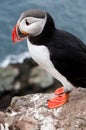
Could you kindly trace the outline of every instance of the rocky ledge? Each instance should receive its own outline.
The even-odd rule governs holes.
[[[11,102],[10,106],[7,108],[6,112],[0,112],[0,130],[86,130],[86,89],[80,88],[75,89],[70,93],[70,97],[68,102],[61,107],[60,108],[52,109],[47,108],[47,100],[54,96],[53,95],[52,93],[43,93],[31,94],[24,96],[18,97],[14,97]]]

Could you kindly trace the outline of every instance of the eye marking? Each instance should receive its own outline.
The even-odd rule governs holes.
[[[30,24],[27,20],[26,18],[25,21],[25,22],[27,26]]]

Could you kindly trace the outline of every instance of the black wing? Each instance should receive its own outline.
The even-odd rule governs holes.
[[[50,51],[50,53],[51,59],[56,69],[62,74],[73,84],[77,87],[79,86],[82,87],[86,87],[86,45],[80,40],[76,37],[71,34],[70,33],[59,30],[55,30],[57,31],[54,33],[52,40],[53,39],[50,43],[48,47]]]

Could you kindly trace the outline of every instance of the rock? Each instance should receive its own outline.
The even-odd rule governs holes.
[[[31,71],[33,67],[37,66],[37,65],[30,57],[29,59],[25,59],[23,63],[19,63],[13,64],[11,65],[19,70],[19,73],[16,77],[14,81],[14,88],[19,88],[19,90],[22,89],[29,87],[28,79],[29,77],[30,71]]]
[[[37,90],[40,89],[51,87],[52,84],[53,86],[54,82],[54,78],[52,76],[39,66],[35,66],[37,67],[33,67],[29,76],[29,81],[28,79],[29,84],[33,84],[34,85],[35,83],[35,87],[36,86],[38,87],[33,88]]]
[[[26,116],[22,117],[22,118],[18,120],[17,127],[21,130],[38,130],[38,128],[37,121],[34,119],[29,118],[31,117],[24,117]]]
[[[19,72],[17,68],[13,68],[12,66],[8,66],[7,68],[0,68],[0,93],[4,92],[5,91],[9,91],[13,89],[14,89],[13,86],[13,82],[16,76],[17,76]]]
[[[2,116],[3,121],[1,121],[0,126],[3,129],[0,129],[1,130],[29,130],[27,129],[32,130],[86,130],[86,89],[80,88],[76,89],[76,88],[71,92],[69,101],[61,107],[53,109],[49,109],[47,106],[47,100],[54,96],[53,95],[52,93],[48,94],[49,93],[44,93],[30,94],[25,96],[19,97],[15,97],[13,98],[9,107],[7,110]],[[1,114],[0,116],[1,118]]]
[[[38,66],[37,65],[32,59],[25,59],[23,63],[20,63],[12,64],[5,68],[0,68],[0,94],[1,94],[6,91],[13,91],[11,90],[17,91],[26,87],[29,86],[28,80],[30,72],[34,66]]]
[[[14,88],[18,89],[19,88],[23,89],[26,88],[28,89],[29,93],[38,92],[44,90],[46,90],[44,89],[50,87],[54,86],[54,82],[55,84],[56,82],[58,87],[60,85],[58,81],[55,80],[52,76],[39,66],[31,59],[25,59],[25,61],[21,64],[19,64],[19,63],[12,66],[16,67],[19,71],[19,73],[16,77],[14,83]]]

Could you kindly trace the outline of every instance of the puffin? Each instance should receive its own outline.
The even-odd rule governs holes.
[[[37,63],[44,69],[51,74],[54,78],[58,80],[62,83],[62,87],[57,88],[55,91],[55,97],[52,98],[47,101],[47,104],[49,108],[57,108],[63,105],[67,102],[69,98],[69,94],[72,90],[75,87],[79,87],[86,88],[86,45],[78,38],[72,34],[63,30],[56,28],[55,25],[53,18],[48,12],[36,9],[29,9],[31,10],[27,10],[21,14],[17,22],[12,31],[12,40],[15,44],[24,40],[27,39],[27,44],[29,51],[30,54],[33,60]]]

